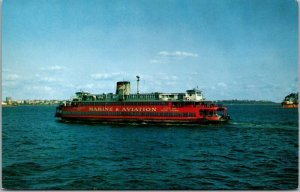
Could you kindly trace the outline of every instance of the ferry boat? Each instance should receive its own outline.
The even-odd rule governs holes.
[[[283,108],[298,108],[298,93],[292,93],[286,96],[281,104]]]
[[[55,116],[64,120],[112,122],[134,122],[167,123],[191,123],[195,124],[214,123],[218,123],[227,122],[230,118],[227,112],[227,108],[216,104],[211,101],[206,101],[202,93],[199,89],[194,89],[188,90],[184,93],[161,93],[157,92],[151,93],[139,93],[139,76],[137,76],[137,94],[130,94],[130,81],[123,81],[117,82],[116,93],[100,94],[93,94],[83,91],[77,92],[74,98],[61,104],[57,107]]]

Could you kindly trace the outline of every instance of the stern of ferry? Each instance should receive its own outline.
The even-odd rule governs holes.
[[[215,106],[208,108],[200,110],[200,114],[203,115],[203,121],[207,122],[208,123],[225,123],[229,121],[231,119],[227,112],[227,108],[225,107],[215,105]]]

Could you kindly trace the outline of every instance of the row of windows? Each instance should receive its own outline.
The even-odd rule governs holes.
[[[79,106],[77,105],[84,106],[145,106],[145,105],[149,106],[154,106],[158,105],[163,106],[167,106],[168,104],[168,102],[72,102],[71,106]],[[175,107],[181,107],[191,105],[195,106],[196,105],[201,105],[205,107],[212,107],[216,105],[212,103],[198,102],[172,102],[172,105]]]
[[[153,99],[158,98],[153,94],[130,94],[132,95],[127,95],[126,98],[131,99]]]
[[[109,116],[144,116],[165,117],[196,117],[196,114],[194,113],[187,113],[169,112],[74,112],[64,111],[63,114],[68,115],[90,115]]]
[[[83,106],[141,106],[148,105],[146,106],[153,105],[160,105],[165,106],[169,104],[166,102],[81,102],[80,105]]]
[[[121,98],[123,96],[121,95],[98,95],[100,96],[96,95],[98,96],[83,96],[82,99],[84,101],[94,101],[98,100],[113,99]],[[149,99],[155,100],[153,99],[158,99],[158,96],[156,96],[153,94],[144,94],[146,95],[140,94],[133,94],[131,95],[124,95],[125,98],[130,100],[137,99],[144,99],[151,100]]]
[[[81,103],[76,102],[72,102],[71,105],[76,107],[79,106],[168,106],[168,102],[79,102]],[[215,104],[200,103],[188,102],[172,102],[172,107],[183,107],[191,105],[195,106],[197,105],[201,105],[204,107],[209,107],[207,108],[214,107],[215,107]]]

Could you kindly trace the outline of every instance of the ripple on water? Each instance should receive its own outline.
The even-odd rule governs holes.
[[[11,109],[3,109],[3,187],[7,189],[46,189],[85,190],[100,189],[115,190],[119,189],[130,190],[134,189],[187,190],[192,189],[205,190],[230,189],[234,190],[273,189],[296,189],[298,184],[298,114],[291,111],[283,110],[277,106],[230,106],[230,113],[234,120],[229,124],[214,126],[205,126],[165,125],[161,126],[136,124],[130,125],[125,124],[121,125],[72,123],[64,123],[53,119],[55,107],[23,107]]]

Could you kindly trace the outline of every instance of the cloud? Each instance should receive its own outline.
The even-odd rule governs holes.
[[[159,64],[165,64],[168,62],[166,61],[161,60],[153,59],[149,61],[150,63]]]
[[[176,51],[172,52],[166,51],[161,51],[157,54],[156,58],[149,60],[150,63],[157,64],[164,64],[169,63],[173,60],[188,58],[194,58],[198,57],[198,54],[189,52],[181,51]]]
[[[42,79],[41,77],[39,81],[47,83],[54,83],[63,82],[63,80],[59,78],[47,77],[42,77]]]
[[[218,85],[218,86],[223,88],[227,88],[227,84],[223,82],[220,82],[216,84]]]
[[[174,81],[178,79],[179,78],[175,75],[164,75],[166,76],[162,76],[161,79],[161,80],[165,80]]]
[[[4,74],[4,81],[15,81],[20,79],[20,76],[16,74]]]
[[[92,79],[97,80],[109,80],[117,78],[123,77],[127,74],[123,72],[113,72],[111,73],[98,73],[92,74],[90,75]]]
[[[39,68],[43,71],[61,71],[65,70],[65,67],[56,65],[52,66],[43,68]]]
[[[30,84],[34,85],[33,84],[52,85],[53,86],[58,86],[62,85],[66,83],[66,81],[59,77],[57,77],[57,75],[52,76],[48,76],[37,74],[35,74],[34,82],[30,83]],[[29,78],[29,79],[26,80],[28,81],[33,81],[33,78]]]
[[[27,87],[25,88],[32,90],[38,91],[41,92],[45,92],[50,93],[48,92],[53,92],[54,90],[52,87],[45,85],[44,86],[40,85],[34,85],[36,86]]]
[[[3,96],[11,96],[16,99],[44,99],[57,98],[64,99],[68,96],[71,96],[76,91],[74,85],[70,82],[57,75],[57,74],[53,76],[49,75],[46,76],[42,74],[36,74],[34,75],[30,74],[22,76],[14,73],[4,73],[3,76],[2,86],[3,88]]]
[[[187,52],[183,51],[179,51],[171,52],[166,51],[162,51],[157,54],[164,57],[174,57],[178,58],[193,57],[198,57],[198,54],[194,53]]]

